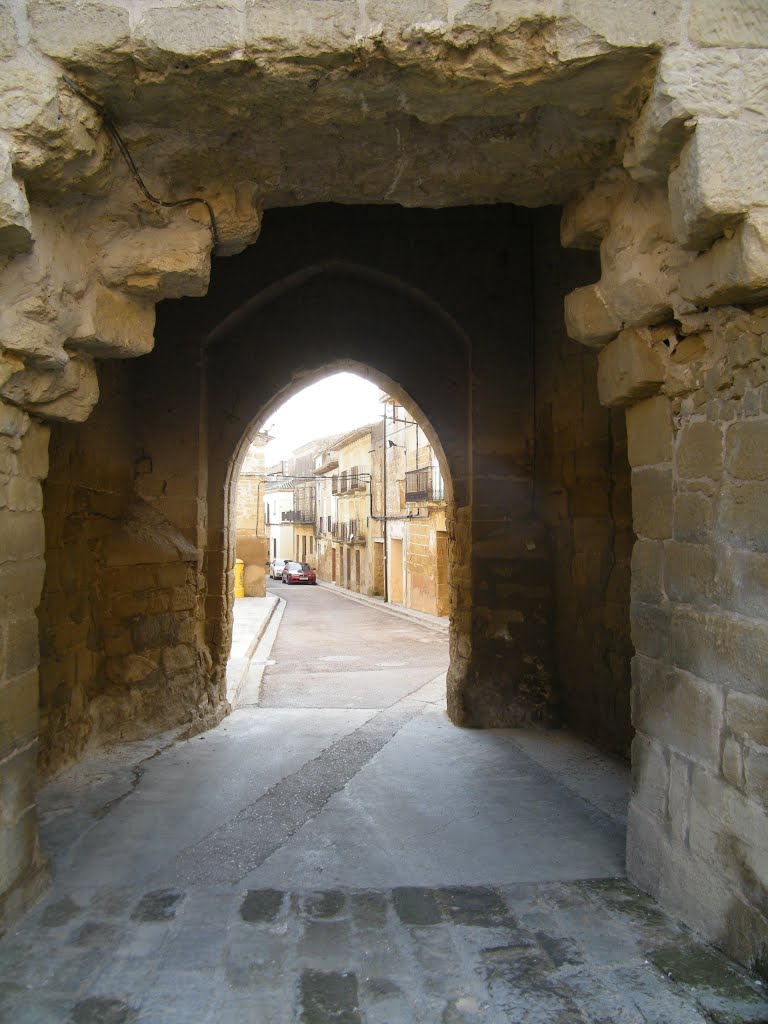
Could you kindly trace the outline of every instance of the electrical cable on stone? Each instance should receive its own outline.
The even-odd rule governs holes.
[[[146,186],[125,142],[120,134],[108,112],[102,106],[83,91],[79,86],[66,76],[62,76],[64,82],[70,90],[92,107],[100,117],[103,126],[117,147],[123,157],[137,184],[144,195],[151,203],[166,208],[181,207],[199,203],[205,206],[209,215],[212,240],[214,251],[218,245],[219,241],[215,215],[211,205],[208,200],[202,197],[191,197],[173,201],[165,201],[158,198],[151,193]]]

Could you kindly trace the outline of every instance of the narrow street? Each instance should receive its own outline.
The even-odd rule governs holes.
[[[101,752],[62,775],[41,793],[43,843],[54,864],[51,891],[0,944],[0,1020],[9,1024],[294,1024],[648,1024],[704,1024],[708,1021],[765,1021],[768,1007],[759,989],[714,952],[701,946],[623,879],[625,767],[564,733],[459,730],[450,725],[444,710],[446,633],[318,587],[269,583],[269,590],[284,600],[253,659],[264,671],[259,695],[249,692],[220,727],[183,742],[166,737]]]

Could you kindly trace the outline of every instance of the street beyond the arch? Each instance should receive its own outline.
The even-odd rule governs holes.
[[[439,620],[385,610],[372,600],[344,597],[327,587],[290,587],[270,580],[267,598],[236,601],[236,637],[232,692],[242,680],[237,708],[215,730],[178,742],[171,735],[102,752],[60,776],[41,794],[43,844],[52,855],[54,883],[48,895],[0,945],[0,1021],[16,1024],[194,1024],[230,1022],[332,1024],[509,1024],[696,1024],[768,1020],[768,1003],[759,985],[679,926],[625,880],[623,866],[628,781],[625,767],[564,732],[456,729],[444,711],[447,631]],[[262,641],[247,659],[248,638],[259,622],[265,626]]]

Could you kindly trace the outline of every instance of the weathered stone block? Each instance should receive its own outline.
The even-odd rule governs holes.
[[[598,284],[592,284],[574,290],[565,297],[564,304],[566,330],[569,337],[586,345],[597,347],[601,347],[621,330],[622,323],[609,308]]]
[[[163,668],[166,674],[170,677],[178,673],[194,667],[196,660],[194,648],[182,644],[174,647],[166,648],[162,654],[162,658]]]
[[[670,658],[671,652],[669,629],[669,611],[667,607],[642,603],[633,599],[630,608],[630,622],[632,642],[637,652],[649,658],[666,660]]]
[[[34,744],[3,763],[0,779],[0,824],[4,827],[13,826],[24,814],[28,813],[35,803],[37,783],[37,751]]]
[[[41,510],[43,505],[42,490],[39,480],[24,476],[13,476],[9,482],[8,491],[7,507],[14,511],[34,511]]]
[[[0,11],[0,58],[5,58],[12,57],[15,53],[18,47],[18,33],[14,14],[9,5],[5,4]]]
[[[45,418],[64,421],[81,422],[88,418],[98,399],[98,378],[91,359],[84,354],[73,356],[63,368],[52,370],[26,368],[12,375],[2,387],[2,396]]]
[[[0,759],[7,757],[12,751],[32,741],[37,734],[38,714],[38,688],[36,671],[31,671],[22,676],[18,676],[0,688]]]
[[[690,250],[704,250],[754,206],[768,205],[768,183],[760,172],[768,154],[768,135],[762,128],[738,119],[702,118],[680,154],[679,164],[669,177],[669,198],[673,229],[681,245]],[[689,298],[690,287],[684,287],[683,294]],[[692,289],[697,291],[703,284],[698,282]]]
[[[667,805],[669,782],[669,757],[664,748],[653,738],[637,731],[632,743],[632,800],[660,819],[665,819],[667,815]]]
[[[136,619],[131,626],[131,632],[135,649],[139,651],[153,648],[157,649],[176,644],[179,638],[180,626],[179,618],[170,612],[144,617]]]
[[[661,542],[639,538],[636,542],[632,551],[631,572],[631,590],[632,600],[653,605],[659,603],[664,596],[662,586],[664,549]]]
[[[727,695],[726,706],[726,720],[729,730],[741,740],[749,740],[763,747],[768,747],[768,696],[743,693],[732,691]]]
[[[632,719],[635,728],[676,752],[704,764],[718,764],[720,757],[720,731],[724,713],[724,698],[721,688],[687,673],[668,668],[659,662],[637,654],[633,660]]]
[[[670,600],[696,605],[708,605],[714,602],[718,595],[718,567],[715,552],[708,546],[701,544],[690,544],[671,541],[664,545],[664,588],[667,596]]]
[[[679,476],[685,479],[699,479],[703,478],[717,480],[722,476],[723,446],[723,429],[719,423],[705,421],[686,424],[678,434],[675,464]]]
[[[713,523],[714,509],[712,498],[702,492],[685,492],[676,494],[673,534],[676,540],[697,543],[704,543],[709,538]]]
[[[142,355],[151,351],[154,345],[155,303],[94,284],[83,298],[81,306],[81,320],[69,341],[70,344],[102,358],[124,358]]]
[[[627,405],[656,393],[665,379],[666,369],[666,358],[662,353],[661,343],[654,342],[650,330],[641,328],[624,330],[600,352],[598,363],[598,390],[601,403],[608,406]]]
[[[134,32],[135,48],[142,61],[153,66],[171,56],[182,56],[186,59],[208,59],[229,54],[242,49],[244,40],[240,25],[240,13],[225,3],[194,2],[175,5],[171,8],[165,8],[161,5],[150,8],[142,14]]]
[[[672,839],[682,844],[687,842],[689,827],[689,819],[691,784],[691,774],[692,764],[686,759],[674,754],[670,755],[669,776],[668,807],[669,826]]]
[[[42,481],[48,474],[48,448],[50,433],[50,427],[31,419],[23,440],[22,446],[17,456],[18,472]]]
[[[690,301],[699,304],[716,305],[759,302],[768,298],[768,209],[752,209],[734,230],[733,235],[716,241],[710,251],[701,255],[680,273],[680,287],[682,295]],[[765,147],[765,157],[768,158],[768,132]]]
[[[768,619],[768,554],[728,549],[723,553],[721,571],[723,582],[723,606],[748,616],[757,618]]]
[[[726,431],[726,465],[731,475],[744,480],[768,480],[768,420],[750,420],[733,423]]]
[[[14,255],[30,251],[33,243],[30,211],[23,186],[16,181],[13,176],[10,156],[5,146],[0,145],[0,253]]]
[[[210,271],[211,236],[209,228],[186,217],[180,212],[177,219],[165,228],[150,228],[114,239],[107,247],[99,267],[105,282],[133,294],[154,299],[204,295],[207,289]]]
[[[626,414],[628,457],[630,466],[637,467],[671,461],[673,448],[673,435],[671,405],[665,396],[657,396],[627,407]]]
[[[16,407],[0,401],[0,434],[6,437],[17,438],[23,437],[27,431],[29,426],[29,416],[22,410]]]
[[[768,10],[762,0],[732,0],[727,4],[714,4],[707,0],[692,0],[689,16],[689,36],[695,42],[706,46],[729,47],[765,47],[768,39]]]
[[[560,239],[562,247],[592,250],[597,250],[609,227],[612,210],[618,197],[624,186],[623,178],[619,177],[599,183],[585,195],[566,204],[563,210],[560,227]]]
[[[746,871],[754,884],[742,895],[747,896],[749,891],[757,892],[768,883],[768,869],[763,854],[768,847],[768,819],[759,803],[746,797],[717,774],[715,769],[696,766],[692,772],[690,846],[692,851],[723,877],[729,879],[741,890]]]
[[[768,805],[768,749],[758,749],[750,746],[744,759],[744,790],[746,795],[761,803],[764,807]]]
[[[627,872],[629,879],[643,891],[654,895],[658,894],[663,873],[669,860],[669,840],[665,824],[657,814],[646,809],[636,800],[632,799],[628,810],[627,833]]]
[[[0,829],[0,891],[6,891],[28,870],[34,859],[37,838],[35,809],[31,808],[11,827]]]
[[[44,527],[42,515],[38,512],[15,512],[8,510],[0,510],[0,563],[9,560],[18,560],[31,559],[44,553]]]
[[[130,686],[144,683],[158,674],[158,664],[150,658],[135,654],[129,654],[124,657],[108,657],[105,667],[106,674],[110,681],[116,684]]]
[[[41,548],[37,558],[31,558],[18,561],[7,561],[0,565],[0,614],[10,616],[22,609],[34,610],[38,605],[46,569],[43,559],[43,552]]]
[[[761,481],[746,481],[724,485],[721,497],[721,509],[720,522],[722,538],[737,547],[746,547],[757,551],[768,552],[768,504],[765,483]]]
[[[305,0],[288,8],[278,0],[247,0],[245,9],[246,21],[246,44],[249,50],[257,53],[277,50],[287,55],[293,53],[309,54],[321,58],[324,53],[332,55],[335,63],[346,53],[353,54],[360,14],[359,5],[353,0],[339,0],[335,3],[321,6]]]
[[[7,622],[5,672],[9,679],[36,668],[39,660],[38,632],[39,628],[37,618],[31,613],[23,617],[14,617]]]
[[[768,624],[720,614],[694,610],[674,606],[670,618],[670,635],[674,662],[680,668],[697,676],[748,693],[762,694],[765,689],[764,666],[768,661]]]
[[[637,536],[652,539],[665,539],[672,536],[673,513],[673,479],[671,469],[651,468],[636,469],[632,470],[632,494],[633,526]]]
[[[745,367],[761,357],[761,336],[747,331],[733,331],[737,335],[731,339],[727,330],[726,335],[726,341],[728,348],[726,355],[729,365],[735,368]]]
[[[727,737],[724,743],[722,761],[722,772],[725,779],[732,785],[738,789],[743,790],[745,785],[744,766],[744,752],[741,743],[732,737]]]
[[[27,8],[29,13],[32,42],[43,52],[53,57],[78,62],[103,59],[103,54],[120,50],[126,44],[130,31],[128,10],[120,5],[102,0],[28,0]]]

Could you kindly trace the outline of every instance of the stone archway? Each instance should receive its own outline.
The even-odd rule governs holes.
[[[398,400],[419,420],[440,460],[447,489],[452,632],[451,714],[461,721],[460,692],[463,670],[457,637],[469,631],[460,609],[470,607],[470,544],[467,532],[472,472],[468,391],[471,374],[469,341],[459,326],[428,295],[387,274],[344,261],[332,261],[295,273],[245,304],[208,335],[206,350],[208,418],[208,515],[209,543],[207,557],[208,596],[220,596],[220,610],[207,620],[206,629],[216,672],[222,672],[227,656],[232,597],[231,574],[234,556],[231,534],[231,511],[239,467],[254,429],[286,397],[330,372],[345,369],[368,377]],[[264,373],[264,351],[273,353],[268,374]]]
[[[171,13],[152,3],[28,1],[3,13],[3,72],[13,84],[3,111],[0,244],[3,254],[2,453],[9,498],[3,513],[3,580],[9,636],[3,664],[3,765],[13,792],[1,827],[9,848],[2,912],[12,917],[38,885],[33,798],[39,656],[35,621],[45,554],[40,486],[48,471],[46,421],[82,423],[105,395],[83,437],[126,425],[123,485],[100,477],[66,479],[73,518],[119,522],[121,558],[149,529],[164,542],[143,552],[149,576],[168,578],[164,601],[187,604],[189,623],[178,633],[161,609],[139,644],[162,638],[188,651],[159,659],[163,673],[189,673],[198,687],[200,722],[214,711],[202,618],[202,555],[207,543],[205,376],[201,371],[202,335],[192,322],[175,348],[163,333],[173,318],[160,310],[157,353],[137,363],[134,383],[126,366],[97,369],[93,359],[122,359],[151,351],[155,301],[206,292],[213,236],[200,204],[170,213],[136,203],[135,182],[114,164],[97,112],[64,84],[63,71],[107,105],[141,154],[142,169],[179,199],[205,192],[216,213],[219,258],[256,240],[262,209],[328,201],[438,207],[466,203],[566,203],[562,244],[600,250],[601,273],[584,263],[565,307],[569,334],[593,349],[603,403],[628,412],[634,524],[641,541],[633,555],[636,717],[645,726],[635,749],[636,777],[629,861],[634,879],[745,962],[763,958],[768,933],[763,904],[765,682],[765,566],[765,357],[768,231],[765,183],[765,20],[760,5],[665,2],[617,19],[615,3],[576,2],[557,14],[546,4],[510,13],[485,4],[439,6],[425,22],[416,8],[308,4],[288,19],[280,5],[179,4]],[[472,603],[467,648],[488,653],[466,714],[479,723],[503,722],[515,699],[500,668],[515,640],[514,583],[485,571],[543,547],[532,521],[516,538],[507,527],[531,507],[530,455],[517,450],[530,410],[510,388],[529,379],[508,351],[531,332],[488,304],[469,246],[467,283],[451,279],[446,309],[470,293],[479,310],[473,326],[472,479]],[[46,597],[73,615],[78,648],[62,660],[68,681],[89,684],[104,631],[90,629],[61,572],[70,538],[50,532],[65,554],[48,553]],[[512,280],[505,303],[521,320],[530,282],[519,259],[511,261],[522,281]],[[187,565],[182,583],[159,571],[169,555]],[[140,699],[146,663],[133,661],[128,681]],[[516,247],[524,219],[503,225]],[[109,637],[124,658],[127,628]],[[42,672],[60,711],[68,701]],[[687,589],[679,580],[695,571],[702,585]],[[546,300],[560,310],[563,294],[554,289]],[[509,388],[489,403],[497,378]],[[207,96],[187,118],[190,96]]]

